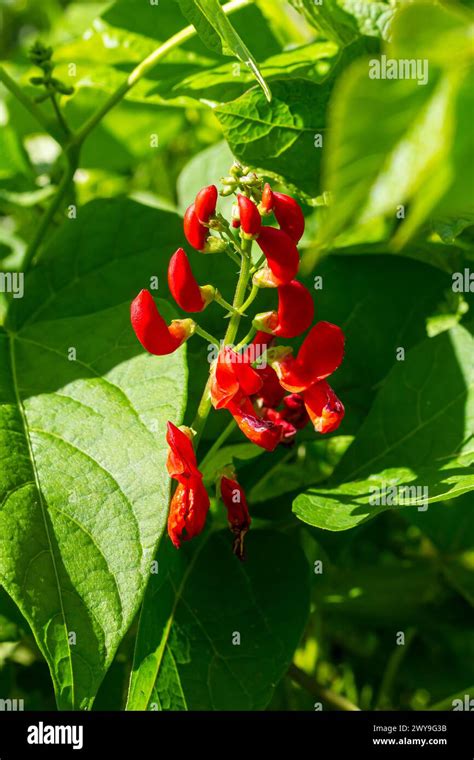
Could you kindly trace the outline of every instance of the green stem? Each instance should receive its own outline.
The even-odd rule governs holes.
[[[259,287],[255,285],[253,285],[250,293],[247,299],[241,307],[241,312],[245,312],[249,306],[250,306],[257,296],[259,292]]]
[[[218,291],[217,290],[213,300],[224,308],[229,312],[234,313],[240,313],[244,310],[242,310],[239,312],[229,303],[224,299]]]
[[[81,144],[89,134],[115,105],[122,100],[132,87],[152,69],[169,51],[190,39],[197,34],[195,27],[191,25],[181,30],[170,38],[135,67],[128,77],[95,114],[82,126],[73,139],[76,144]],[[233,0],[222,7],[224,13],[229,14],[251,4],[254,0]]]
[[[402,662],[413,639],[416,633],[416,628],[409,628],[406,633],[404,646],[397,645],[389,658],[382,679],[377,700],[375,706],[376,710],[389,708],[391,700],[391,695],[394,682]]]
[[[252,340],[257,332],[257,329],[253,326],[252,326],[247,334],[238,344],[235,348],[236,352],[240,350],[249,344]]]
[[[241,319],[240,308],[244,300],[249,277],[252,241],[245,241],[239,277],[233,301],[233,307],[236,311],[231,316],[229,322],[224,338],[224,345],[232,344],[235,339]],[[194,446],[196,451],[211,408],[210,387],[210,378],[209,378],[203,392],[198,408],[196,416],[192,424],[192,428],[197,432],[194,441]]]
[[[346,698],[320,685],[310,676],[292,663],[288,671],[290,678],[314,697],[322,700],[341,710],[348,711],[360,711],[359,707]]]
[[[22,268],[25,272],[31,266],[42,243],[45,235],[68,190],[73,178],[78,165],[78,153],[66,154],[67,165],[62,178],[58,186],[57,190],[40,222],[34,235],[25,253],[22,264]]]
[[[220,345],[218,339],[199,326],[200,325],[195,324],[195,333],[199,335],[210,343],[218,347],[220,347]]]
[[[252,241],[245,241],[243,244],[243,252],[241,268],[232,306],[239,312],[231,316],[224,339],[224,345],[228,345],[233,343],[237,334],[241,318],[240,310],[245,298],[246,290],[249,278]]]
[[[240,257],[233,251],[229,248],[226,251],[227,255],[240,267],[241,261]]]
[[[214,443],[209,450],[199,465],[199,469],[202,470],[206,464],[210,461],[213,456],[221,447],[232,433],[236,426],[235,420],[231,418],[231,420],[227,426]]]
[[[17,84],[9,75],[3,67],[0,67],[0,80],[4,85],[29,112],[34,117],[47,133],[51,135],[58,143],[61,143],[61,138],[40,109]]]
[[[196,434],[193,441],[195,452],[197,450],[207,419],[211,409],[210,384],[210,376],[204,389],[196,414],[191,426]]]
[[[71,131],[57,102],[56,96],[54,92],[52,92],[50,97],[57,119],[66,137],[68,137],[71,135]]]

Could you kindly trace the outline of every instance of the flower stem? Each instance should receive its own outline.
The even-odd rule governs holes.
[[[238,344],[235,348],[236,352],[243,348],[251,342],[257,332],[257,329],[253,326],[252,326],[247,334]]]
[[[61,144],[61,137],[50,123],[36,103],[34,103],[17,83],[9,75],[3,67],[0,67],[0,80],[4,85],[16,98],[34,117],[47,133],[51,136],[59,143]]]
[[[241,318],[240,307],[244,300],[249,277],[251,257],[251,253],[252,241],[245,241],[243,245],[243,255],[241,261],[241,268],[237,285],[233,301],[233,307],[235,311],[230,318],[229,323],[224,338],[224,345],[231,344],[235,339],[239,326]],[[193,443],[196,451],[209,414],[211,409],[210,386],[210,378],[209,378],[204,389],[192,427],[197,432]]]
[[[232,418],[227,426],[216,440],[207,453],[199,465],[199,469],[202,470],[205,465],[221,447],[232,433],[236,426],[236,421]]]
[[[243,310],[238,311],[229,303],[224,299],[218,291],[217,291],[215,296],[214,297],[214,301],[216,302],[228,311],[234,314],[241,313]]]
[[[66,152],[67,165],[56,192],[51,201],[37,228],[36,232],[27,248],[23,258],[22,269],[26,271],[34,262],[35,257],[43,241],[45,235],[69,188],[78,165],[79,156],[77,152],[70,153]]]
[[[257,285],[253,285],[252,288],[251,292],[248,297],[247,299],[241,307],[241,312],[245,312],[248,307],[250,306],[257,296],[259,291],[259,287]]]
[[[196,334],[208,341],[209,343],[214,345],[218,347],[220,346],[218,339],[212,335],[195,323],[195,327],[194,329]]]
[[[292,663],[288,671],[290,678],[314,697],[322,699],[328,703],[341,710],[348,711],[360,711],[359,707],[346,698],[320,685],[310,676]]]

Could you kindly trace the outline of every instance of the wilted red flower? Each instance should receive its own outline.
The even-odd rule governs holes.
[[[308,388],[304,393],[304,400],[307,411],[316,431],[322,433],[328,433],[333,431],[338,428],[344,416],[345,411],[342,403],[335,394],[333,390],[325,380],[321,380]]]
[[[184,483],[179,483],[171,500],[168,521],[168,533],[175,547],[180,548],[182,541],[187,541],[200,534],[204,527],[209,507],[209,497],[200,477],[193,477]]]
[[[251,521],[244,491],[233,475],[231,478],[223,475],[220,483],[221,497],[227,511],[229,526],[234,535],[233,552],[241,561],[244,557],[244,538],[250,527]]]
[[[148,352],[157,355],[166,355],[173,352],[194,333],[195,322],[191,319],[173,320],[169,326],[160,314],[151,294],[148,290],[142,290],[131,304],[131,324],[139,341]]]

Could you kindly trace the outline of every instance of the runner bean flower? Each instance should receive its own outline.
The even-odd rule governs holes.
[[[217,209],[218,191],[214,184],[201,189],[184,214],[184,234],[191,247],[204,254],[226,255],[239,265],[238,281],[232,302],[227,302],[213,284],[200,285],[193,271],[198,270],[199,254],[194,252],[195,265],[183,248],[178,248],[168,263],[168,287],[173,298],[183,312],[194,313],[200,321],[204,309],[223,309],[223,336],[216,337],[191,318],[175,319],[168,324],[162,316],[150,291],[142,290],[131,304],[131,323],[138,339],[148,352],[160,356],[172,353],[195,334],[207,341],[210,360],[210,373],[195,419],[190,428],[168,423],[168,473],[177,483],[170,505],[168,532],[175,547],[197,535],[204,529],[210,505],[208,487],[216,482],[216,498],[223,502],[234,539],[234,554],[243,560],[243,540],[251,523],[246,496],[231,462],[220,456],[219,465],[209,476],[209,456],[205,456],[201,470],[197,463],[196,451],[210,410],[226,410],[237,427],[250,442],[270,453],[280,446],[292,446],[300,430],[311,423],[317,433],[331,433],[338,428],[344,418],[344,406],[326,380],[342,363],[344,352],[344,336],[339,326],[321,320],[313,325],[315,306],[312,293],[297,277],[299,266],[298,244],[304,233],[304,214],[298,202],[290,196],[274,190],[249,168],[235,162],[222,182],[221,196],[235,195],[231,219],[225,219]],[[251,307],[263,287],[274,307],[251,316]],[[229,426],[208,451],[214,455],[233,429]],[[299,349],[278,342],[297,338],[305,334]],[[236,344],[239,328],[247,320],[246,336]],[[251,252],[255,242],[261,253]]]

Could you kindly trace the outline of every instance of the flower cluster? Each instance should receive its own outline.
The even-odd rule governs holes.
[[[168,531],[175,546],[202,532],[209,507],[209,500],[197,462],[193,440],[197,442],[211,404],[217,410],[226,409],[244,435],[252,442],[268,451],[293,442],[298,431],[311,422],[318,433],[328,433],[337,429],[344,417],[344,407],[326,380],[342,362],[344,351],[344,335],[338,326],[322,320],[313,325],[314,305],[311,293],[296,277],[299,266],[298,244],[304,232],[304,216],[298,203],[288,195],[273,191],[268,183],[263,186],[258,176],[236,163],[223,181],[222,195],[235,194],[231,224],[217,210],[218,191],[214,185],[202,189],[184,215],[184,232],[189,245],[203,253],[226,253],[240,264],[240,274],[233,303],[229,305],[214,286],[197,282],[186,252],[180,247],[171,257],[168,269],[168,288],[180,309],[195,314],[201,312],[212,302],[216,302],[228,312],[227,329],[222,343],[207,333],[191,318],[174,320],[168,325],[161,315],[149,291],[143,289],[131,304],[131,321],[138,339],[147,351],[156,355],[170,354],[195,333],[221,346],[213,364],[198,415],[192,428],[179,428],[169,422],[167,437],[169,448],[167,471],[178,484],[171,502]],[[218,491],[226,509],[230,527],[234,535],[234,553],[243,558],[243,538],[251,523],[245,496],[232,468],[226,467],[218,475]],[[261,288],[276,288],[278,305],[275,310],[255,315],[249,334],[238,346],[233,345],[241,319],[246,319],[246,312]],[[296,355],[290,346],[275,345],[276,339],[291,339],[309,330]],[[250,249],[254,240],[262,252],[255,264]],[[263,224],[273,214],[279,227]]]

